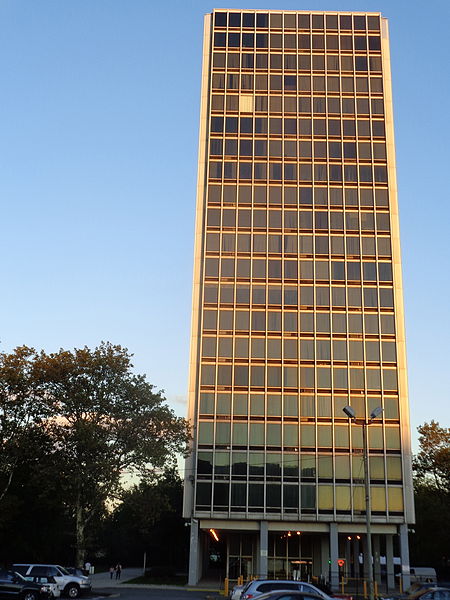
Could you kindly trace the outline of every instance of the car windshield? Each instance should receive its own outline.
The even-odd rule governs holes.
[[[70,575],[70,573],[63,567],[59,565],[57,565],[58,569],[62,572],[62,574],[66,575]]]
[[[22,581],[26,581],[24,577],[19,573],[16,571],[12,572],[9,573],[11,573],[20,580]]]

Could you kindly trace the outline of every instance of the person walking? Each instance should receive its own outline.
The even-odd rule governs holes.
[[[109,568],[110,578],[112,580],[114,575],[115,569],[114,565]]]
[[[120,563],[117,563],[115,570],[116,572],[116,580],[120,580],[121,575],[122,567]]]

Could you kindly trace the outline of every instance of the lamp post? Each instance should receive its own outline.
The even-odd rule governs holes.
[[[368,590],[369,600],[374,600],[373,563],[371,529],[371,508],[370,485],[369,463],[368,446],[368,439],[367,428],[374,420],[381,415],[383,408],[378,406],[370,412],[369,420],[365,417],[357,421],[355,410],[350,406],[346,406],[342,410],[353,423],[362,425],[363,439],[363,454],[364,470],[365,492],[366,535],[367,541],[367,545],[368,581]]]

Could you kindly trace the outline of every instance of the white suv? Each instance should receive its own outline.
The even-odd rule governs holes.
[[[63,567],[59,565],[20,563],[19,563],[13,565],[13,570],[17,572],[25,578],[32,580],[37,577],[39,578],[46,577],[52,577],[55,581],[61,593],[72,599],[78,598],[82,592],[87,592],[91,590],[91,582],[89,578],[84,576],[72,575]]]

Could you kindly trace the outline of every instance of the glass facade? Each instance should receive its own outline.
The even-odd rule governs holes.
[[[369,427],[370,482],[373,520],[381,522],[405,522],[405,476],[410,487],[410,470],[404,463],[409,444],[399,240],[388,65],[381,15],[258,11],[215,11],[206,24],[203,90],[191,370],[190,415],[194,425],[194,451],[188,466],[193,490],[189,516],[310,521],[364,521],[365,507],[361,425],[350,424],[342,409],[349,404],[362,419],[378,406],[384,409],[381,417]]]

